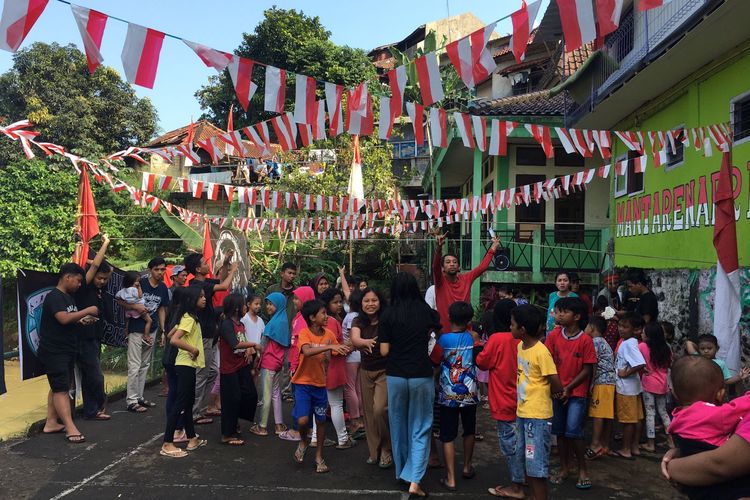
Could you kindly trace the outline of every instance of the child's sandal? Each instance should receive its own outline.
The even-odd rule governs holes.
[[[299,443],[298,443],[297,447],[294,453],[294,459],[298,464],[302,464],[304,460],[304,459],[308,446],[303,447],[301,442]]]
[[[329,468],[325,462],[325,460],[321,460],[320,462],[316,461],[316,473],[327,473],[329,472]]]

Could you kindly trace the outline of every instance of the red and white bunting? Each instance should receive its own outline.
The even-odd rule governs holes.
[[[489,25],[447,45],[446,52],[455,69],[467,88],[472,89],[480,82],[486,80],[496,67],[494,59],[486,46],[494,30],[496,22]],[[426,105],[433,104],[422,101]],[[422,81],[420,74],[420,86]]]
[[[47,6],[48,0],[5,0],[2,13],[0,20],[0,49],[12,52],[16,52],[25,38],[32,28],[39,17]]]
[[[242,129],[245,134],[257,147],[261,149],[261,155],[266,156],[270,156],[272,153],[270,143],[269,134],[266,121],[257,124],[253,127],[246,127]]]
[[[203,149],[208,152],[214,165],[218,165],[219,160],[223,158],[224,154],[221,150],[216,143],[217,136],[213,136],[203,140],[196,143],[198,147]]]
[[[644,155],[633,159],[634,173],[641,173],[645,172],[647,164],[647,157],[648,156]],[[660,166],[659,164],[655,166]]]
[[[299,74],[295,74],[295,98],[294,119],[296,123],[302,123],[312,125],[315,121],[315,116],[317,111],[316,107],[316,80],[311,77]]]
[[[619,26],[624,0],[595,0],[596,8],[597,21],[600,38],[617,30]]]
[[[387,73],[389,84],[391,91],[391,105],[390,112],[396,117],[401,116],[404,102],[404,94],[407,81],[407,66],[398,66]]]
[[[407,113],[412,123],[416,144],[419,147],[424,145],[424,108],[421,104],[410,102],[406,102],[406,107]]]
[[[374,115],[372,107],[371,95],[368,93],[366,97],[367,103],[365,108],[366,114],[363,115],[348,108],[347,109],[345,124],[347,131],[350,135],[370,136],[374,129]],[[351,94],[347,90],[347,102],[350,102],[351,98]]]
[[[583,45],[596,39],[597,35],[592,0],[557,0],[557,3],[565,41],[565,50],[568,52],[575,50]]]
[[[250,102],[257,89],[257,85],[251,80],[254,66],[254,61],[249,59],[237,56],[233,56],[227,67],[239,102],[244,111],[248,111]]]
[[[71,4],[71,10],[82,38],[86,56],[89,71],[92,75],[99,65],[104,61],[100,51],[103,36],[108,16],[100,12],[73,4]]]
[[[525,124],[525,127],[534,138],[541,146],[547,158],[554,158],[554,149],[552,145],[549,129],[547,126],[543,125]]]
[[[672,0],[638,0],[638,11],[646,11],[655,8],[660,7],[670,2]]]
[[[592,152],[589,146],[587,137],[588,133],[588,130],[578,129],[569,129],[570,138],[575,148],[579,154],[586,158],[592,157]],[[591,140],[593,146],[593,136]]]
[[[207,186],[207,196],[210,200],[217,201],[219,196],[220,188],[221,184],[213,183],[209,182]]]
[[[204,183],[203,181],[193,180],[194,181],[190,181],[191,188],[191,192],[194,198],[201,198],[202,196],[203,191],[204,187]]]
[[[314,143],[315,139],[313,133],[312,126],[305,124],[296,124],[298,131],[303,147],[309,147]]]
[[[288,151],[296,149],[296,139],[297,131],[296,124],[293,120],[293,115],[289,112],[287,113],[276,117],[271,120],[272,125],[281,145],[283,151]]]
[[[243,143],[240,132],[239,130],[233,130],[221,135],[220,137],[227,145],[226,154],[237,156],[243,158],[248,154]]]
[[[329,136],[334,137],[339,135],[344,132],[343,125],[342,104],[343,86],[327,82],[326,81],[325,86],[326,105],[329,117]]]
[[[471,117],[467,114],[458,112],[454,112],[453,117],[465,148],[475,149],[475,145],[474,138],[471,129]]]
[[[728,153],[731,141],[728,135],[725,135],[725,133],[719,125],[713,125],[706,128],[707,133],[714,143],[719,151]]]
[[[378,137],[382,140],[388,140],[391,136],[395,117],[392,112],[391,108],[392,98],[385,96],[380,96],[380,118],[378,126]]]
[[[611,136],[609,131],[603,130],[599,130],[597,131],[593,131],[593,136],[594,142],[598,148],[603,159],[609,159],[611,156],[610,147],[611,149]]]
[[[444,97],[437,56],[435,52],[431,52],[416,59],[415,63],[422,101],[423,106],[429,106],[436,102],[441,101]]]
[[[165,35],[164,33],[129,22],[126,38],[121,56],[125,74],[128,82],[148,88],[153,88],[158,66],[160,53]]]
[[[472,115],[471,118],[473,127],[474,135],[476,146],[479,150],[483,152],[487,150],[487,125],[486,120],[483,116]]]
[[[358,113],[362,115],[367,115],[367,109],[368,87],[366,82],[363,82],[352,89],[347,91],[347,97],[348,95],[347,104],[348,112]]]
[[[513,30],[509,45],[515,57],[517,63],[521,63],[525,58],[525,53],[533,26],[535,20],[542,0],[532,1],[528,7],[526,1],[522,0],[522,8],[511,15]]]
[[[325,109],[326,103],[325,99],[316,102],[315,109],[315,113],[314,120],[312,124],[312,128],[313,138],[316,140],[326,140],[326,129],[325,122],[326,116]]]
[[[621,131],[614,131],[614,133],[626,146],[630,151],[636,151],[641,152],[643,147],[641,140],[640,142],[637,135],[635,132]]]
[[[606,178],[608,177],[610,173],[611,166],[608,162],[607,164],[603,165],[598,168],[597,173],[598,177],[602,178]]]
[[[284,109],[284,105],[286,94],[286,70],[271,66],[266,66],[265,79],[264,102],[264,110],[275,113],[282,113]]]
[[[142,181],[142,190],[148,192],[153,191],[155,186],[156,174],[151,173],[147,172],[143,172]]]
[[[183,42],[190,48],[191,48],[207,67],[211,67],[220,72],[224,70],[232,60],[237,57],[222,51],[217,50],[198,43],[183,39]]]
[[[571,137],[566,129],[558,127],[555,127],[556,134],[564,149],[567,154],[573,154],[577,152],[576,148],[573,143]]]
[[[491,123],[489,154],[497,156],[507,156],[507,138],[516,127],[516,122],[504,121],[493,119]]]
[[[429,115],[431,134],[433,148],[434,147],[448,148],[447,139],[447,114],[445,110],[441,108],[436,108],[430,108]]]
[[[616,176],[623,176],[627,174],[628,164],[629,160],[627,158],[616,162],[615,166],[615,170]]]

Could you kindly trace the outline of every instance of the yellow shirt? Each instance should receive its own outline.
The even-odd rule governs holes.
[[[550,352],[540,340],[531,348],[523,349],[523,343],[518,343],[517,410],[517,416],[522,418],[547,419],[553,416],[550,384],[546,376],[557,374],[557,370]]]
[[[184,314],[176,328],[185,332],[182,338],[185,342],[198,349],[199,353],[195,360],[192,359],[189,352],[181,349],[178,350],[175,363],[176,366],[187,366],[195,368],[205,368],[205,360],[202,339],[201,324],[188,314]]]

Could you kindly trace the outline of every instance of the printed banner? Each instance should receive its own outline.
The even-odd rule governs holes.
[[[250,281],[250,269],[247,257],[247,239],[244,233],[230,228],[223,228],[216,224],[210,224],[211,236],[211,242],[214,253],[213,269],[218,270],[222,265],[228,251],[233,249],[234,253],[234,259],[238,264],[238,269],[232,284],[231,289],[235,291],[246,288]]]

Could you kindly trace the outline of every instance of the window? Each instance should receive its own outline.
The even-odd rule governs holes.
[[[574,191],[572,187],[568,195],[566,195],[554,201],[555,217],[555,224],[554,235],[556,243],[583,243],[584,239],[585,205],[585,193],[582,189]]]
[[[546,203],[542,198],[539,203],[532,202],[527,206],[523,203],[515,206],[516,234],[516,241],[531,242],[534,230],[544,230]],[[516,176],[516,186],[521,186],[547,180],[545,175],[533,175],[521,174]]]
[[[490,175],[492,171],[492,158],[489,156],[483,160],[482,167],[482,180],[487,179]]]
[[[684,146],[682,140],[685,134],[684,125],[681,125],[673,130],[681,130],[675,137],[675,149],[673,153],[671,143],[668,138],[668,143],[666,146],[667,163],[664,170],[670,170],[683,164],[684,160]]]
[[[630,151],[627,156],[623,156],[617,159],[614,164],[616,178],[615,183],[615,197],[619,197],[628,194],[628,195],[638,193],[644,191],[644,174],[635,172],[635,167],[633,159],[641,156],[636,152]],[[623,176],[617,174],[617,164],[626,159],[628,160],[626,172]]]
[[[750,136],[750,92],[746,92],[732,100],[730,104],[730,109],[732,130],[735,144],[742,142]]]
[[[568,154],[563,148],[554,148],[554,154],[555,166],[566,167],[583,167],[585,161],[582,155],[576,152]]]
[[[547,162],[547,159],[542,148],[540,147],[523,146],[523,147],[516,147],[516,164],[520,166],[546,166]]]

